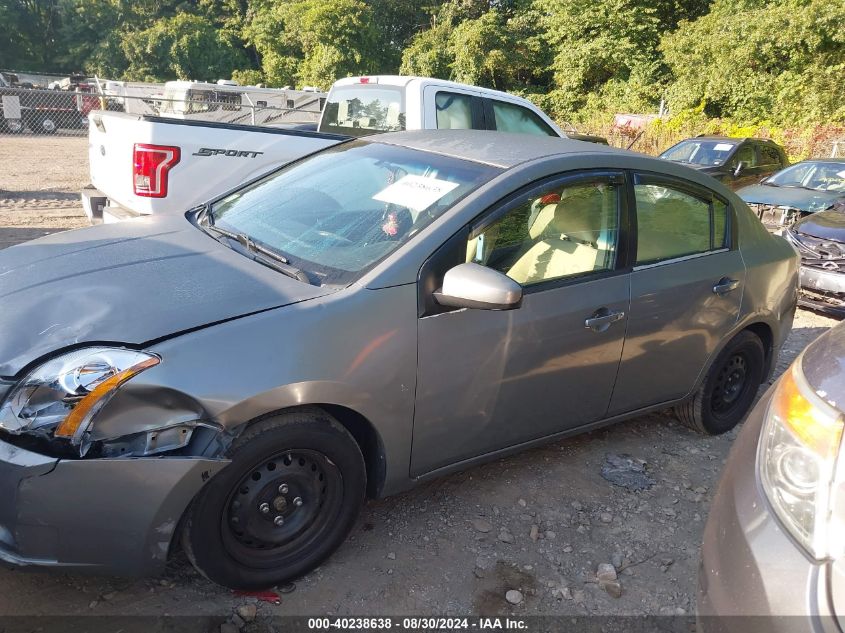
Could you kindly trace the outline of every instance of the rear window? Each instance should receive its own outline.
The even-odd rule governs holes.
[[[332,91],[326,104],[320,126],[320,131],[331,132],[353,136],[363,136],[376,133],[405,130],[406,122],[404,95],[402,88],[363,84],[336,88]]]

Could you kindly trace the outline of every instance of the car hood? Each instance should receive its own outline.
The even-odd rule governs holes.
[[[778,187],[759,184],[742,188],[736,192],[746,203],[752,203],[791,207],[806,212],[812,213],[829,208],[839,199],[843,197],[842,192],[828,192],[814,191],[793,187]]]
[[[792,228],[792,230],[801,234],[827,240],[833,240],[845,243],[845,213],[838,211],[829,210],[814,214],[796,223]]]
[[[138,345],[230,319],[326,295],[333,290],[301,283],[253,261],[213,239],[181,216],[154,217],[60,233],[0,251],[0,376],[13,376],[29,363],[42,356],[73,344],[102,342]]]

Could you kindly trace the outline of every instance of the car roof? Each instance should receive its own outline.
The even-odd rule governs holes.
[[[366,137],[367,141],[401,146],[491,165],[506,169],[528,161],[558,155],[581,153],[639,156],[646,158],[644,155],[599,144],[566,138],[528,134],[518,134],[486,130],[420,130],[380,134]]]
[[[683,140],[707,140],[730,141],[738,143],[746,141],[752,141],[776,145],[776,143],[770,139],[766,139],[757,137],[732,137],[720,135],[700,135],[698,136],[689,138]]]
[[[794,164],[807,163],[815,163],[819,162],[828,163],[841,163],[845,164],[845,157],[832,157],[828,158],[820,157],[811,158],[802,160]]]

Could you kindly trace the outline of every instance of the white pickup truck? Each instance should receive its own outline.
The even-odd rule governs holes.
[[[92,186],[82,190],[83,207],[92,222],[112,222],[145,214],[179,212],[212,199],[279,166],[354,136],[408,129],[484,129],[575,138],[607,144],[604,139],[561,130],[547,115],[526,99],[498,91],[430,78],[395,76],[372,76],[340,79],[332,87],[316,130],[302,127],[264,127],[96,111],[90,114],[89,137],[89,159]]]

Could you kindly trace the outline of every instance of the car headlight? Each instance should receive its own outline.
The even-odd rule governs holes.
[[[95,417],[123,383],[144,370],[159,363],[160,359],[152,354],[121,348],[96,347],[76,350],[51,359],[31,372],[11,390],[0,407],[0,429],[15,435],[32,434],[50,438],[64,438],[80,448],[80,454],[84,454],[86,448],[83,440]]]
[[[832,515],[833,493],[837,480],[837,464],[843,432],[843,417],[839,410],[829,404],[809,386],[803,374],[800,355],[779,381],[768,408],[762,432],[758,458],[763,488],[776,514],[788,531],[813,557],[820,560],[841,555],[842,539],[837,537]]]

